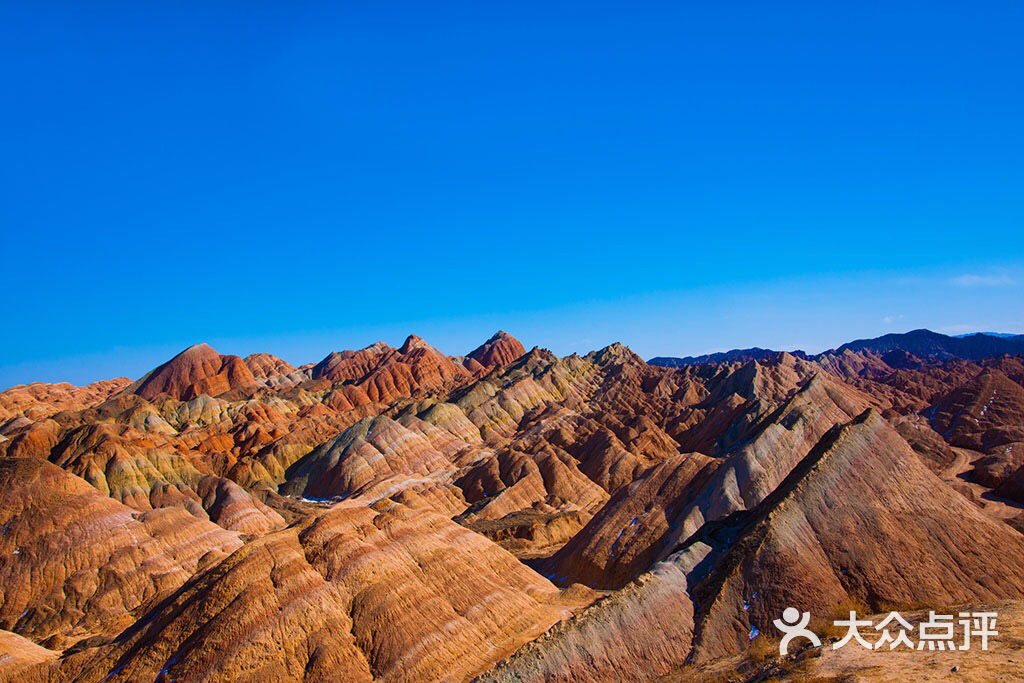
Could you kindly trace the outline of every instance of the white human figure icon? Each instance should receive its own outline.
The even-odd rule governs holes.
[[[783,611],[782,620],[777,619],[773,621],[774,625],[785,634],[779,645],[780,656],[786,656],[788,652],[788,644],[794,637],[804,637],[810,640],[814,646],[821,647],[820,639],[812,632],[806,628],[810,620],[810,612],[800,613],[795,607],[788,607]]]

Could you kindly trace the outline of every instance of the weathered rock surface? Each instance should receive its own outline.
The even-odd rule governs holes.
[[[282,375],[287,375],[296,372],[296,368],[282,359],[267,353],[258,353],[245,357],[244,362],[249,369],[255,379],[259,381]]]
[[[390,503],[372,507],[350,502],[309,518],[300,524],[250,542],[161,603],[111,645],[101,647],[83,666],[79,681],[153,680],[163,674],[174,680],[389,681],[461,680],[482,669],[549,627],[568,612],[555,588],[489,541],[426,509]]]
[[[570,619],[559,624],[540,638],[522,648],[491,671],[475,679],[476,683],[535,682],[540,683],[606,681],[636,682],[653,680],[679,668],[691,649],[693,629],[693,606],[686,589],[686,577],[672,564],[663,564],[613,595],[596,603]]]
[[[132,382],[127,378],[117,378],[109,380],[102,380],[80,387],[65,383],[48,383],[36,382],[25,385],[16,386],[0,392],[0,423],[19,417],[25,417],[35,421],[65,410],[78,410],[94,406],[120,391]]]
[[[943,435],[953,445],[978,450],[983,450],[1018,441],[1024,441],[1024,388],[997,369],[987,369],[971,381],[957,388],[939,400],[930,415],[936,431]]]
[[[98,635],[113,636],[139,616],[138,611],[180,586],[200,567],[225,556],[243,545],[237,534],[197,519],[180,508],[155,510],[142,515],[104,495],[78,477],[40,459],[0,458],[0,628],[29,636],[37,643],[59,648],[86,637]]]
[[[526,351],[522,344],[515,338],[500,329],[497,333],[480,346],[467,355],[467,359],[470,359],[486,370],[511,363],[524,355]],[[468,366],[469,371],[474,371]]]
[[[600,511],[583,532],[551,559],[550,572],[557,578],[605,588],[617,588],[646,569],[669,548],[697,531],[706,521],[720,519],[736,511],[752,508],[774,490],[825,432],[836,424],[846,422],[869,406],[868,398],[820,374],[811,376],[800,389],[791,388],[795,382],[786,372],[775,372],[771,389],[760,372],[747,374],[753,388],[736,385],[718,391],[735,395],[734,388],[763,397],[743,404],[747,407],[735,418],[735,426],[751,425],[732,437],[738,444],[715,460],[695,454],[667,462],[636,480],[626,492]],[[784,397],[791,392],[777,408],[765,399]]]
[[[386,403],[403,397],[422,396],[444,389],[449,389],[470,379],[470,373],[416,335],[410,335],[398,350],[380,342],[359,351],[336,352],[329,355],[312,369],[312,378],[333,381],[350,381],[360,390],[371,403]]]
[[[765,632],[786,605],[819,613],[855,601],[878,610],[882,605],[955,604],[971,599],[994,600],[1024,596],[1024,536],[986,516],[934,476],[892,428],[875,412],[867,411],[844,426],[831,429],[771,494],[754,507],[706,524],[667,558],[612,597],[591,607],[509,658],[480,681],[648,680],[678,668],[686,661],[700,662],[741,652],[757,630]],[[695,610],[693,615],[672,612],[680,603]]]
[[[989,518],[933,475],[891,427],[875,412],[869,411],[847,424],[830,431],[774,493],[756,508],[707,526],[670,560],[692,569],[689,577],[698,613],[694,658],[703,660],[738,652],[748,645],[751,625],[765,633],[786,605],[820,613],[843,603],[864,603],[877,612],[887,605],[952,605],[975,599],[989,601],[1024,596],[1024,537],[1004,524]]]
[[[161,395],[166,395],[177,400],[190,400],[202,394],[217,396],[236,388],[256,385],[256,379],[246,363],[238,356],[223,356],[206,344],[197,344],[183,351],[169,361],[149,373],[133,385],[131,391],[149,401]]]
[[[58,657],[59,653],[39,646],[26,638],[10,632],[0,630],[0,681],[21,681],[26,682],[35,680],[42,681],[48,678],[49,664]]]

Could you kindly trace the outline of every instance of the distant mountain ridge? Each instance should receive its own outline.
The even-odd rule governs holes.
[[[940,360],[959,358],[970,360],[980,360],[1007,354],[1024,354],[1024,336],[1001,333],[975,333],[966,335],[950,336],[924,329],[919,329],[903,333],[893,333],[870,339],[858,339],[819,354],[811,355],[799,350],[788,353],[800,358],[812,360],[849,351],[856,352],[864,351],[881,355],[894,352],[903,352],[923,359]],[[747,362],[751,360],[763,361],[781,352],[754,347],[749,349],[738,349],[698,356],[676,357],[656,357],[649,360],[649,364],[664,367],[679,367],[720,362]]]
[[[680,358],[672,357],[654,357],[647,362],[652,365],[666,367],[681,367],[689,365],[699,365],[708,363],[729,362],[743,362],[768,360],[778,354],[776,350],[755,347],[747,349],[739,349],[696,356],[689,356]],[[805,359],[809,357],[805,352],[798,350],[789,353],[794,356]]]
[[[953,336],[957,338],[965,338],[977,335],[978,334],[1000,338],[1013,338],[1021,335],[1010,333],[986,332],[972,332]]]

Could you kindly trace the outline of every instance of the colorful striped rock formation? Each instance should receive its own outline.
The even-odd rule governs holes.
[[[977,603],[1015,605],[1024,597],[1024,364],[1019,356],[986,356],[980,343],[956,346],[922,335],[851,344],[815,357],[756,349],[648,364],[622,344],[564,358],[500,332],[464,356],[448,356],[413,334],[396,348],[381,342],[297,366],[264,352],[241,358],[195,344],[137,380],[106,380],[83,387],[36,383],[0,391],[0,681],[644,681],[742,669],[750,651],[776,635],[773,622],[788,605],[823,615],[853,604],[870,611]]]

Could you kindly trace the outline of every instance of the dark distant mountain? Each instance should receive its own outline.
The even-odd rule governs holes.
[[[1001,338],[1011,338],[1021,336],[1023,336],[1011,333],[985,332],[971,332],[973,333],[968,333],[956,335],[952,335],[957,338],[964,338],[976,335],[977,334]]]
[[[954,337],[922,329],[905,333],[884,335],[873,339],[855,340],[839,347],[836,352],[840,353],[846,350],[857,351],[869,351],[880,355],[893,351],[902,351],[924,359],[960,358],[970,360],[978,360],[1008,354],[1017,354],[1024,353],[1024,335],[1000,337],[979,333],[963,337]]]
[[[926,360],[942,360],[950,358],[960,358],[970,360],[980,360],[1007,354],[1024,354],[1024,335],[1013,335],[998,333],[976,333],[968,335],[950,336],[923,329],[902,333],[894,333],[875,338],[855,340],[834,349],[815,355],[808,355],[801,351],[790,352],[795,356],[807,359],[814,359],[848,350],[853,352],[866,351],[879,355],[892,354],[905,354]],[[739,349],[699,356],[651,358],[649,364],[664,367],[679,367],[709,363],[761,361],[769,359],[780,352],[756,347],[749,349]]]
[[[652,365],[666,367],[680,367],[692,365],[700,365],[708,363],[761,361],[770,359],[779,354],[779,351],[755,347],[747,349],[737,349],[698,356],[689,356],[680,358],[672,357],[655,357],[647,362]],[[802,350],[792,351],[791,355],[803,358],[809,357]]]

